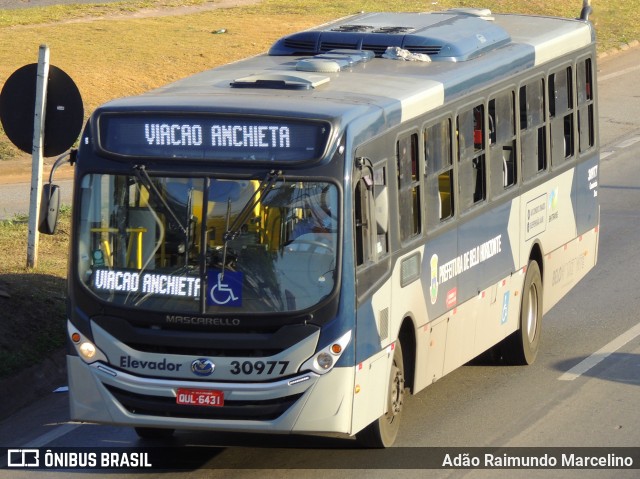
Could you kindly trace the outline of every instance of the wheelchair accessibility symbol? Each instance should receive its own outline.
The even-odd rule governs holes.
[[[509,293],[508,291],[504,293],[501,320],[501,324],[506,324],[507,320],[508,320],[509,306]]]
[[[207,305],[230,306],[238,307],[242,305],[242,296],[243,272],[226,271],[223,273],[217,270],[210,270],[208,274],[208,286]]]

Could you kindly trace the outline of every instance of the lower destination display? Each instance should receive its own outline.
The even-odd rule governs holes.
[[[200,278],[192,276],[159,274],[150,272],[141,273],[136,271],[120,270],[96,269],[93,279],[93,286],[96,291],[104,291],[126,293],[140,293],[167,296],[198,298],[200,294]]]

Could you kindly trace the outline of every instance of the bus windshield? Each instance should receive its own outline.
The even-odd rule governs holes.
[[[81,280],[92,293],[105,301],[125,306],[153,310],[206,314],[249,312],[264,313],[298,311],[317,305],[333,291],[336,281],[338,222],[338,188],[331,183],[314,181],[294,181],[274,176],[269,181],[208,178],[185,178],[149,176],[145,173],[128,175],[91,174],[84,176],[81,183],[80,220],[77,236],[78,273]]]

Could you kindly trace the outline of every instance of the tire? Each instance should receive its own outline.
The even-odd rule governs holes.
[[[390,447],[394,442],[398,434],[404,401],[405,389],[405,381],[404,368],[401,344],[398,340],[395,344],[393,360],[389,380],[387,402],[387,412],[356,435],[358,442],[363,446],[369,448],[383,448]]]
[[[542,322],[542,307],[543,287],[539,264],[533,259],[528,265],[522,292],[519,329],[506,339],[503,359],[510,364],[519,365],[532,365],[537,356],[539,348]]]
[[[134,427],[135,431],[139,438],[141,439],[153,441],[162,441],[169,440],[173,435],[175,430],[173,429],[158,428],[146,427]]]

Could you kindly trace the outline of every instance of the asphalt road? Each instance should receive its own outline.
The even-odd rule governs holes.
[[[31,188],[30,183],[16,183],[12,184],[0,184],[0,220],[5,220],[23,216],[28,214]],[[71,205],[72,199],[72,180],[54,180],[54,183],[60,187],[61,195],[61,205]],[[43,183],[47,183],[49,171],[45,171],[44,179]]]
[[[359,475],[369,478],[444,478],[461,479],[510,478],[630,479],[639,477],[638,470],[429,470],[399,468],[397,462],[404,454],[413,459],[441,446],[471,451],[473,447],[638,447],[640,443],[640,421],[637,410],[640,393],[640,295],[637,290],[637,240],[640,236],[640,179],[637,162],[640,151],[640,98],[637,94],[637,74],[640,70],[640,48],[600,62],[599,73],[602,158],[599,192],[602,207],[599,265],[565,298],[545,316],[541,351],[535,364],[528,367],[509,367],[478,364],[462,367],[408,400],[396,448],[390,452],[349,450],[350,441],[292,436],[252,436],[180,432],[175,437],[173,454],[180,454],[199,444],[208,452],[192,469],[163,473],[166,478],[258,478],[278,476],[284,478],[341,478]],[[84,446],[119,447],[144,445],[130,428],[69,424],[65,393],[52,394],[0,423],[0,447],[66,447],[78,449]],[[0,470],[0,477],[44,477],[43,473]],[[124,471],[112,474],[125,478],[155,477],[151,473]],[[96,477],[105,472],[74,471],[73,478]],[[47,472],[46,477],[69,478],[69,471],[54,473]]]

